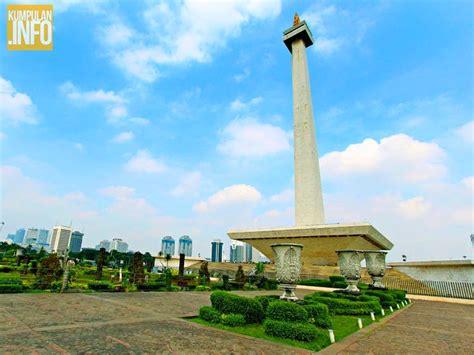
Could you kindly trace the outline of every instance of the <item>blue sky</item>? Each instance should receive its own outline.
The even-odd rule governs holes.
[[[194,252],[209,257],[211,239],[220,238],[228,242],[228,229],[285,226],[294,224],[292,127],[291,56],[282,42],[282,32],[291,26],[295,10],[309,24],[317,44],[307,49],[326,212],[328,222],[369,221],[396,244],[388,259],[397,260],[405,253],[411,260],[461,258],[472,253],[468,236],[473,232],[473,4],[467,1],[395,1],[371,2],[319,1],[284,2],[276,1],[177,2],[71,1],[54,2],[54,50],[50,52],[8,51],[2,46],[0,63],[1,175],[3,237],[20,227],[51,227],[55,224],[70,224],[85,232],[85,245],[92,246],[104,238],[123,237],[133,250],[158,252],[164,235],[190,235],[194,242]],[[5,38],[5,16],[0,16],[0,38]]]

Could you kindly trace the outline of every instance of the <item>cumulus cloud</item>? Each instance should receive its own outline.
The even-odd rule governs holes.
[[[198,171],[188,173],[181,177],[179,184],[171,191],[172,195],[178,196],[189,195],[198,195],[202,180],[202,173]]]
[[[163,172],[167,170],[166,164],[154,158],[149,151],[145,150],[139,150],[124,166],[127,171],[137,173],[159,173]]]
[[[474,120],[471,120],[455,130],[455,134],[459,137],[464,141],[468,143],[473,144],[474,142]]]
[[[113,91],[105,91],[101,89],[97,90],[87,91],[82,91],[77,88],[74,84],[68,81],[64,83],[60,86],[60,90],[62,94],[70,100],[80,103],[100,103],[123,104],[125,101],[123,97]]]
[[[133,117],[129,119],[130,122],[137,125],[141,126],[145,126],[150,124],[150,120],[147,119],[142,117]]]
[[[243,204],[254,204],[260,202],[262,198],[261,193],[253,186],[242,184],[234,185],[226,187],[212,195],[206,200],[198,203],[193,206],[193,210],[201,213],[216,210],[223,207],[232,206]]]
[[[133,132],[129,131],[125,132],[122,132],[116,135],[111,141],[114,143],[124,143],[133,140],[135,136]]]
[[[246,102],[239,100],[241,99],[236,99],[232,102],[230,106],[231,110],[236,111],[242,111],[247,110],[252,107],[257,105],[263,100],[262,97],[255,97]]]
[[[294,193],[295,195],[294,189],[287,189],[277,194],[270,196],[270,202],[275,203],[289,203],[294,201]]]
[[[256,158],[292,150],[289,142],[291,134],[276,126],[269,124],[260,122],[252,118],[240,118],[232,121],[226,126],[222,132],[222,140],[217,148],[219,152],[234,157],[239,157]]]
[[[99,194],[100,193],[105,196],[110,197],[117,199],[125,199],[129,198],[133,196],[135,192],[135,189],[131,187],[125,186],[109,186],[99,190]]]
[[[38,124],[38,114],[37,109],[29,96],[16,90],[11,82],[0,76],[0,119],[3,121],[15,124],[21,123],[32,124]]]
[[[369,174],[373,176],[382,176],[393,179],[400,179],[405,182],[417,182],[441,178],[446,175],[446,168],[443,162],[445,158],[445,151],[435,143],[422,142],[404,134],[398,134],[381,139],[380,142],[370,138],[366,139],[361,143],[349,145],[344,151],[334,151],[323,156],[320,160],[323,175],[330,178],[361,174]]]
[[[127,26],[118,20],[100,30],[99,33],[110,33],[115,28],[125,35],[125,39],[114,36],[98,36],[100,40],[114,63],[128,75],[146,82],[154,82],[160,75],[160,66],[192,62],[209,62],[214,52],[225,45],[228,40],[238,36],[243,26],[253,20],[262,20],[275,17],[281,12],[281,0],[260,1],[256,0],[249,0],[245,1],[233,0],[217,2],[209,1],[186,0],[181,2],[150,4],[143,13],[145,29],[143,33]],[[128,41],[132,33],[136,33],[132,40]]]

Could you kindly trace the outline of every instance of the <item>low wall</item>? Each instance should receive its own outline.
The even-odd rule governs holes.
[[[405,262],[389,263],[388,266],[414,279],[419,280],[441,281],[458,282],[465,282],[474,283],[474,264],[473,260],[454,260],[450,261],[437,261],[415,262]]]

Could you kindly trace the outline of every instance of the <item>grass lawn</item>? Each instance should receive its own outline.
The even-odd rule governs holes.
[[[318,351],[330,344],[329,334],[327,329],[322,329],[323,335],[316,337],[312,342],[305,342],[294,340],[274,337],[265,334],[263,324],[253,324],[237,327],[231,327],[220,324],[211,323],[196,317],[197,318],[189,318],[190,321],[203,325],[241,334],[271,341],[296,347],[298,347],[314,351]],[[355,316],[335,315],[337,316],[332,316],[333,328],[336,339],[336,341],[339,341],[358,330],[357,318],[362,318],[363,326],[365,327],[375,322],[368,316]],[[376,322],[383,318],[380,314],[376,316]],[[386,315],[392,314],[387,310],[386,310]]]

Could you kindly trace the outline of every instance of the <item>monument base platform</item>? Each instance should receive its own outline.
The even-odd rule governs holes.
[[[371,225],[367,223],[353,223],[351,224],[328,224],[308,226],[298,226],[294,227],[243,231],[229,231],[228,234],[231,239],[241,241],[252,245],[270,259],[273,260],[273,256],[271,244],[278,243],[296,243],[303,244],[302,257],[302,261],[303,265],[337,265],[338,259],[336,250],[346,249],[369,250],[390,250],[394,245],[376,229]]]

